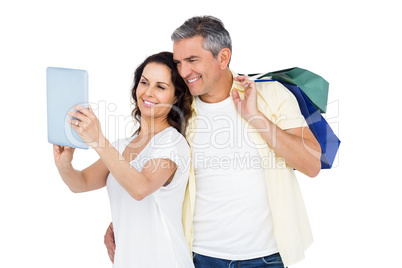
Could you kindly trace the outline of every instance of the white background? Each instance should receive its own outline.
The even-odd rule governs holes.
[[[330,82],[329,103],[327,119],[342,141],[334,169],[322,171],[314,180],[298,174],[315,238],[314,244],[306,251],[306,260],[291,267],[402,267],[400,256],[402,239],[400,209],[402,202],[399,165],[401,144],[397,128],[401,121],[400,102],[401,47],[400,28],[402,21],[398,1],[245,1],[234,4],[235,1],[75,1],[2,1],[0,5],[0,52],[1,125],[0,245],[0,267],[111,267],[103,242],[103,235],[111,219],[108,196],[105,189],[83,194],[72,194],[61,180],[53,163],[52,146],[47,143],[45,70],[49,66],[85,69],[89,71],[90,101],[98,104],[102,128],[111,140],[131,134],[129,92],[135,68],[148,55],[165,50],[172,51],[170,33],[190,16],[209,14],[222,19],[233,38],[233,54],[231,68],[238,72],[266,72],[297,66],[319,73]],[[78,169],[84,168],[98,158],[93,150],[77,150],[73,164]]]

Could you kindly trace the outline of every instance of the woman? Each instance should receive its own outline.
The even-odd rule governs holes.
[[[131,138],[119,140],[111,145],[102,133],[98,120],[90,107],[77,106],[73,108],[78,111],[68,113],[73,119],[69,119],[73,129],[77,131],[81,138],[99,154],[100,159],[89,167],[81,171],[74,170],[71,163],[74,151],[72,148],[54,145],[54,156],[56,165],[63,180],[73,192],[85,192],[107,186],[110,200],[116,243],[114,267],[193,267],[189,249],[184,237],[181,221],[182,204],[189,173],[190,157],[189,146],[181,133],[184,133],[186,123],[191,114],[191,104],[192,98],[185,83],[179,74],[170,52],[163,52],[149,57],[136,69],[132,91],[135,108],[131,114],[141,125]]]

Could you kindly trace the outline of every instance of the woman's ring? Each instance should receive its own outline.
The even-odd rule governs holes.
[[[79,122],[77,120],[75,124],[78,128],[79,125]]]

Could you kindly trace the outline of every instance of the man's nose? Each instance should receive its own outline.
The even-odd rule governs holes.
[[[190,69],[188,64],[184,63],[181,63],[178,67],[179,74],[181,75],[183,79],[187,78],[192,73],[191,69]]]

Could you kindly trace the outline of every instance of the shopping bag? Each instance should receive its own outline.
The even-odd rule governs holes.
[[[275,80],[286,83],[296,85],[303,91],[314,105],[321,113],[325,113],[327,105],[328,97],[328,93],[329,83],[325,79],[318,75],[312,72],[298,67],[297,67],[271,72],[265,74],[257,75],[255,79],[260,79],[270,77]]]
[[[340,141],[331,128],[327,122],[313,104],[304,92],[296,85],[279,81],[281,83],[295,96],[298,102],[301,111],[310,129],[316,138],[319,143],[321,147],[321,169],[330,169],[332,166],[340,145]],[[277,80],[255,80],[256,83],[260,82],[275,81]]]

